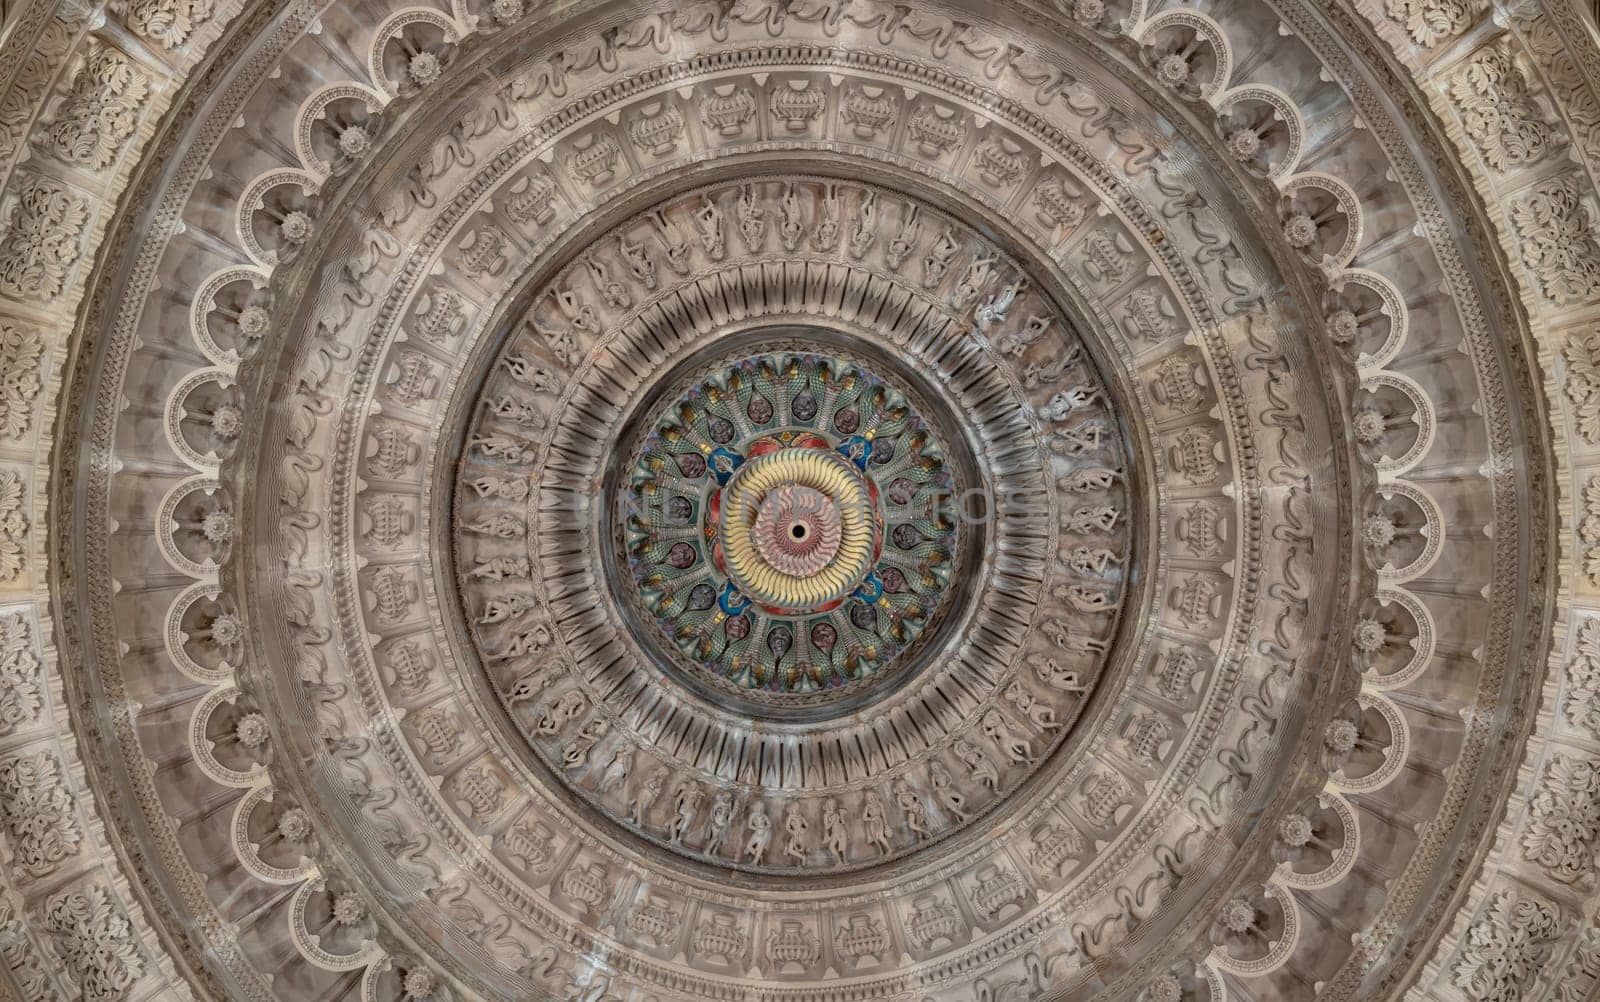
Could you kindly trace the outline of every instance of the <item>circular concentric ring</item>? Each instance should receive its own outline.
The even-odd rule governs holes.
[[[953,472],[946,464],[944,447],[907,395],[858,362],[830,354],[770,352],[717,361],[690,377],[690,387],[654,408],[624,491],[626,555],[639,601],[669,642],[711,675],[743,689],[802,694],[850,685],[885,671],[948,606],[950,576],[958,561]]]
[[[1118,641],[1124,585],[1145,563],[1129,484],[1143,477],[1105,380],[1044,287],[990,241],[913,198],[870,185],[760,177],[667,196],[541,286],[469,404],[470,426],[455,475],[456,571],[474,652],[531,765],[498,760],[540,789],[553,783],[616,823],[626,841],[711,865],[707,873],[855,873],[915,854],[935,866],[932,846],[962,834],[1041,772],[1085,768],[1063,749]],[[791,255],[734,264],[710,228],[681,268],[646,269],[627,297],[594,277],[633,272],[625,248],[747,212],[792,212],[800,200],[901,219],[933,253],[913,272],[897,239],[861,257],[862,243],[828,238],[827,220]],[[837,578],[809,595],[741,569],[764,564],[783,562]],[[864,574],[843,514],[864,504],[872,542]]]
[[[708,532],[734,585],[766,610],[781,615],[827,612],[857,591],[869,574],[881,542],[873,489],[849,460],[829,450],[826,441],[814,438],[756,456],[736,472],[714,506],[717,526]]]

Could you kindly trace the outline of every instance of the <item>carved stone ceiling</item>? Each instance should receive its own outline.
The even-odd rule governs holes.
[[[106,1000],[907,1002],[1596,999],[1600,985],[1600,36],[1570,0],[933,0],[721,0],[413,5],[383,0],[20,0],[0,39],[0,998]]]

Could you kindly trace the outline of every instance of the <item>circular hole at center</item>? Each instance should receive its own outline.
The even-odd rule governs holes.
[[[807,533],[806,526],[802,523],[794,523],[790,529],[790,533],[793,539],[798,540],[804,539]]]

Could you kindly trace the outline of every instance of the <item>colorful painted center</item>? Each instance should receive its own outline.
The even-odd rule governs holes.
[[[879,538],[875,505],[870,485],[850,461],[828,448],[827,441],[816,439],[808,444],[769,452],[745,463],[713,502],[718,511],[714,550],[733,582],[756,603],[779,615],[826,611],[840,604],[869,574],[878,551]]]
[[[626,500],[625,547],[641,603],[677,649],[716,677],[746,689],[798,694],[849,684],[881,672],[937,618],[954,563],[959,528],[953,514],[956,490],[941,444],[905,394],[853,361],[821,355],[766,354],[723,363],[659,409],[635,460]]]

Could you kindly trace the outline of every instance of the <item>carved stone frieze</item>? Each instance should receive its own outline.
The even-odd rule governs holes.
[[[1451,100],[1506,209],[1483,214],[1418,97],[1346,4],[975,6],[745,2],[562,10],[465,0],[448,9],[243,6],[156,1],[60,21],[0,124],[32,156],[6,187],[0,269],[0,586],[52,589],[52,608],[0,618],[0,774],[21,777],[1,794],[3,985],[34,996],[153,997],[175,984],[227,998],[897,999],[1396,997],[1413,976],[1441,997],[1531,998],[1554,989],[1553,961],[1586,970],[1563,940],[1592,881],[1591,652],[1581,631],[1560,675],[1565,751],[1539,760],[1514,836],[1493,837],[1505,764],[1528,729],[1558,581],[1592,596],[1600,571],[1564,577],[1546,539],[1600,561],[1600,515],[1574,480],[1575,522],[1557,533],[1551,428],[1571,427],[1576,466],[1595,469],[1587,308],[1597,286],[1591,191],[1559,163],[1583,136],[1583,62],[1541,12],[1408,0],[1360,6],[1438,100]],[[1538,888],[1476,887],[1460,862],[1491,846]],[[93,172],[129,162],[137,188],[117,204],[88,196]],[[183,100],[147,152],[140,122],[172,93]],[[179,86],[221,21],[225,48]],[[66,708],[87,763],[44,741],[66,734]]]

